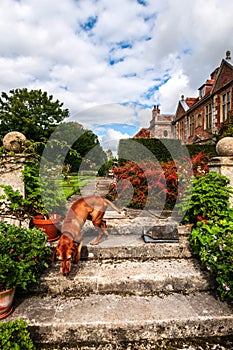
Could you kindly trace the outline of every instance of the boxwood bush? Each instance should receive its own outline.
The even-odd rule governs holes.
[[[31,337],[30,333],[27,327],[28,327],[27,323],[22,319],[17,320],[5,322],[6,323],[0,323],[0,349],[3,350],[36,350],[36,348]]]

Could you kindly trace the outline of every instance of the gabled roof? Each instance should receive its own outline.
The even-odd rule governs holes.
[[[189,107],[185,100],[180,100],[179,103],[180,103],[182,107],[185,112],[189,109]]]
[[[207,81],[197,90],[205,89],[204,94],[198,97],[189,97],[185,99],[182,94],[181,99],[178,104],[175,116],[174,121],[175,122],[181,119],[186,115],[190,113],[200,105],[204,103],[213,95],[221,89],[225,89],[228,84],[232,83],[233,79],[233,62],[230,56],[231,56],[230,51],[226,51],[226,58],[222,60],[220,66],[216,68],[211,74],[209,79],[205,80]]]
[[[176,121],[183,117],[183,116],[196,101],[198,101],[198,98],[191,97],[187,97],[185,100],[183,94],[181,97],[181,100],[179,100],[176,112],[175,114],[174,121]]]
[[[215,82],[211,91],[212,94],[217,91],[221,88],[225,86],[230,82],[232,82],[233,78],[233,62],[229,59],[222,59],[221,65],[220,65],[219,69]],[[228,74],[225,74],[226,73]]]

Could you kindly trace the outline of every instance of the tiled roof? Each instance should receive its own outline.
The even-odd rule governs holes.
[[[150,130],[147,128],[144,128],[140,129],[136,135],[132,137],[135,138],[150,138],[151,134],[150,136]]]

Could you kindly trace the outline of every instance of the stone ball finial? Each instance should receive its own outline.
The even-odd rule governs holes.
[[[3,144],[4,146],[7,150],[19,153],[22,151],[22,145],[25,143],[26,139],[25,135],[17,131],[13,131],[6,134],[3,139]]]
[[[224,137],[217,143],[216,147],[216,151],[219,156],[233,156],[233,137]]]

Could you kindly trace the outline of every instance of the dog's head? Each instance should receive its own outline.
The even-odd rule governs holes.
[[[67,276],[70,273],[71,269],[71,263],[78,263],[81,257],[81,253],[82,243],[78,245],[73,242],[69,237],[65,236],[65,237],[61,236],[59,242],[54,251],[53,258],[53,262],[57,258],[61,263],[60,271],[63,275]]]

